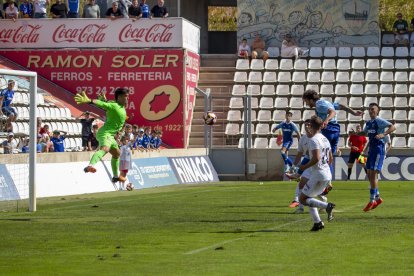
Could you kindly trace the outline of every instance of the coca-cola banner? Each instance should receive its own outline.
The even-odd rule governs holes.
[[[0,50],[0,54],[42,76],[73,93],[84,91],[91,97],[95,99],[98,93],[106,93],[108,99],[113,99],[114,90],[118,87],[127,87],[131,90],[127,110],[128,122],[142,126],[152,126],[163,131],[163,142],[170,146],[177,148],[185,148],[187,144],[193,109],[195,99],[194,94],[194,88],[197,84],[198,78],[199,55],[183,49],[169,50],[165,49],[117,50],[74,50]],[[187,81],[187,89],[185,85]]]
[[[142,19],[134,21],[131,19],[119,19],[115,20],[105,19],[61,19],[57,20],[49,19],[38,20],[30,19],[20,19],[15,21],[9,20],[2,20],[0,26],[0,48],[28,48],[32,49],[45,48],[108,48],[112,47],[117,48],[186,48],[195,53],[199,53],[199,46],[200,32],[199,27],[188,21],[182,18],[170,18],[166,19]]]

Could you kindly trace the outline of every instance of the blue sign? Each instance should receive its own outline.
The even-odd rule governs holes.
[[[171,167],[167,157],[159,157],[155,158],[150,158],[132,159],[132,169],[128,171],[128,178],[134,185],[136,189],[154,187],[175,184],[179,183]]]
[[[193,183],[218,182],[219,180],[216,172],[208,156],[191,156],[187,157],[177,157],[169,158],[171,165],[180,184]]]
[[[16,200],[20,199],[20,197],[14,182],[8,171],[5,164],[0,164],[0,201],[12,200]]]

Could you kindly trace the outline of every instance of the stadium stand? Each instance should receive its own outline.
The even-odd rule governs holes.
[[[254,83],[258,85],[257,103],[258,121],[253,123],[252,128],[256,130],[255,134],[266,138],[254,140],[254,148],[264,148],[267,140],[267,148],[278,148],[275,139],[268,129],[274,124],[284,120],[286,109],[294,112],[294,120],[303,130],[303,120],[315,113],[303,105],[301,96],[306,89],[314,89],[320,93],[322,97],[359,109],[366,109],[370,102],[377,102],[381,107],[381,116],[396,123],[397,130],[392,136],[392,146],[397,147],[409,147],[414,145],[414,111],[410,109],[414,104],[414,73],[409,71],[414,68],[414,47],[386,47],[337,47],[311,47],[309,57],[296,60],[283,58],[275,55],[264,63],[250,64],[250,70],[242,69],[237,69],[232,94],[244,94],[244,87],[239,85],[240,79],[239,74],[245,74],[243,80],[248,86],[247,74],[254,72],[260,72],[260,77],[254,78]],[[347,147],[346,142],[349,130],[370,118],[366,111],[363,118],[347,114],[343,111],[338,111],[337,117],[341,127],[341,147]],[[230,109],[241,109],[243,105],[242,101],[239,107],[230,106]],[[228,125],[233,125],[235,120],[228,120]]]

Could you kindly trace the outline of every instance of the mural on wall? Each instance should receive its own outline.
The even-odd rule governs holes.
[[[301,47],[320,46],[380,46],[380,30],[378,26],[379,11],[378,0],[314,0],[310,1],[302,0],[238,0],[238,34],[238,44],[245,37],[251,45],[256,33],[259,33],[266,43],[266,47],[280,47],[285,34],[290,33]]]

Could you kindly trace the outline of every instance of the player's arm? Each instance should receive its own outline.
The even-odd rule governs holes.
[[[298,165],[299,164],[300,164],[303,154],[303,152],[302,151],[298,151],[296,155],[295,159],[293,163],[293,164],[296,168]]]
[[[340,104],[338,102],[338,108],[339,110],[343,110],[347,112],[348,113],[350,113],[355,116],[362,116],[364,112],[360,110],[355,110],[346,105]]]
[[[332,118],[333,119],[336,115],[336,111],[333,109],[329,108],[327,112],[328,116],[327,117],[323,123],[323,128],[326,127],[326,126]]]
[[[318,148],[312,150],[312,157],[309,162],[303,165],[300,165],[299,168],[300,170],[304,171],[308,168],[309,168],[318,163],[321,158],[320,151]]]
[[[331,165],[333,161],[333,154],[331,150],[329,152],[329,157],[328,164]]]
[[[375,138],[377,139],[381,139],[395,131],[396,129],[395,125],[383,119],[378,120],[377,118],[377,122],[379,126],[380,127],[384,127],[384,128],[388,126],[388,128],[384,133],[376,135]]]
[[[273,134],[276,130],[280,129],[281,125],[281,123],[279,124],[272,129]]]

